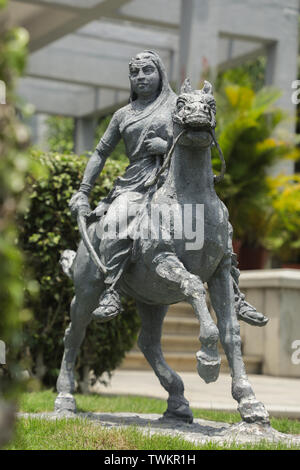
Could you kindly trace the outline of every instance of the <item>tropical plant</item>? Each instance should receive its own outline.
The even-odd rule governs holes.
[[[279,91],[269,87],[262,89],[256,93],[250,87],[226,83],[216,96],[218,105],[217,118],[218,125],[216,130],[217,136],[225,158],[227,169],[224,181],[216,187],[218,193],[228,208],[235,237],[249,244],[258,244],[263,242],[271,208],[271,202],[267,180],[267,174],[274,163],[283,158],[296,158],[300,155],[291,136],[283,135],[277,132],[277,127],[286,117],[282,110],[276,108],[274,104],[280,95]],[[213,165],[215,169],[220,169],[218,156],[213,151]]]
[[[283,262],[296,263],[300,263],[300,173],[292,175],[281,175],[268,179],[270,190],[270,194],[272,202],[272,214],[268,225],[268,229],[265,240],[265,244],[274,255]]]
[[[251,59],[238,66],[223,70],[220,71],[215,82],[215,86],[216,90],[221,89],[226,84],[238,84],[238,85],[250,88],[256,92],[263,88],[265,84],[266,61],[266,57],[262,55],[257,57],[253,60]]]

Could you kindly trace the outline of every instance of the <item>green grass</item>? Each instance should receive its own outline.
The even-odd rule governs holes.
[[[166,409],[166,401],[160,399],[138,396],[118,395],[120,396],[104,395],[98,395],[94,394],[88,395],[75,394],[78,411],[85,412],[122,412],[145,413],[153,413],[162,414]],[[19,405],[19,410],[23,412],[34,413],[49,411],[53,411],[56,393],[49,390],[46,391],[25,393],[20,396]],[[221,411],[211,410],[193,409],[194,417],[215,421],[227,422],[231,424],[239,422],[241,419],[238,412],[232,413]],[[271,418],[271,423],[274,428],[281,432],[295,434],[300,434],[300,421],[283,418]]]
[[[86,420],[76,419],[70,420],[64,419],[52,421],[31,418],[27,419],[22,418],[18,422],[16,433],[13,442],[5,448],[8,450],[229,450],[261,450],[265,449],[272,450],[286,450],[291,448],[284,444],[273,444],[262,442],[255,445],[240,444],[220,445],[216,443],[210,442],[200,445],[196,445],[179,437],[173,437],[156,434],[151,435],[146,429],[146,435],[134,427],[118,429],[112,428],[104,428],[94,424]]]
[[[272,444],[264,442],[254,445],[237,444],[221,445],[210,442],[200,446],[187,441],[179,437],[164,436],[157,434],[146,436],[134,427],[124,429],[104,428],[90,421],[78,419],[68,420],[64,419],[51,421],[30,418],[28,419],[23,418],[18,420],[15,436],[13,442],[5,448],[12,450],[28,450],[33,449],[56,450],[83,450],[87,449],[94,450],[120,450],[124,449],[131,450],[137,449],[142,450],[221,450],[225,449],[240,450],[259,450],[263,449],[278,450],[290,449],[284,443]],[[101,412],[116,412],[155,413],[162,414],[166,408],[166,400],[135,396],[87,395],[75,395],[78,411]],[[19,411],[32,413],[37,412],[53,411],[56,394],[50,390],[39,392],[25,393],[21,395],[19,403]],[[239,413],[231,413],[209,410],[193,409],[194,417],[230,423],[235,423],[240,421]],[[300,421],[276,418],[271,418],[271,425],[280,432],[295,434],[300,434]]]

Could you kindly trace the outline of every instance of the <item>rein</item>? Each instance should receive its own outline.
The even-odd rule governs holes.
[[[223,153],[217,140],[214,129],[212,129],[211,128],[210,133],[217,148],[221,162],[222,166],[221,167],[221,171],[219,175],[214,175],[214,182],[217,183],[221,182],[223,180],[226,170],[226,164]]]
[[[184,128],[177,136],[174,140],[171,148],[163,164],[158,172],[149,180],[145,184],[145,188],[153,185],[157,182],[158,178],[165,170],[169,165],[174,152],[174,150],[178,141],[184,133],[188,132]],[[226,163],[223,154],[216,137],[214,129],[210,129],[209,132],[215,144],[218,151],[222,166],[221,171],[219,175],[214,175],[214,183],[218,183],[223,180],[226,170]]]
[[[174,140],[171,148],[163,164],[158,172],[155,176],[145,183],[145,187],[147,187],[151,186],[157,182],[158,177],[162,174],[169,164],[175,148],[177,143],[179,139],[183,134],[187,132],[186,129],[183,129],[177,136]]]

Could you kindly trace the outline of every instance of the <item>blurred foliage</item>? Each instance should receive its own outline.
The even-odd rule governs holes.
[[[266,57],[260,56],[255,59],[247,61],[239,66],[228,69],[219,73],[215,82],[215,89],[218,90],[222,89],[227,84],[237,84],[244,87],[250,88],[256,92],[263,88],[265,85]]]
[[[226,162],[227,169],[224,181],[216,186],[216,191],[228,208],[234,231],[234,236],[250,244],[263,243],[272,206],[267,179],[267,173],[273,164],[283,158],[299,159],[299,154],[294,137],[282,131],[277,131],[277,126],[287,118],[281,109],[276,108],[274,104],[280,95],[279,91],[269,87],[263,88],[256,93],[249,87],[226,82],[215,96],[218,104],[217,111],[217,125],[216,134]],[[220,163],[216,149],[213,149],[213,165],[216,172],[220,170]]]
[[[78,189],[86,164],[86,157],[74,155],[63,155],[55,153],[40,153],[35,151],[33,156],[47,168],[48,178],[29,178],[28,183],[31,189],[30,196],[30,205],[22,221],[21,244],[27,256],[27,267],[35,276],[39,283],[40,292],[38,297],[27,296],[27,305],[34,313],[32,320],[27,323],[24,328],[26,355],[28,359],[27,368],[34,375],[38,375],[46,385],[55,385],[63,352],[63,339],[64,331],[69,323],[69,309],[74,290],[72,281],[64,274],[59,263],[60,256],[65,249],[76,249],[79,239],[77,224],[71,217],[68,203],[73,193]],[[82,380],[86,366],[92,369],[98,377],[105,372],[109,373],[121,363],[126,351],[130,350],[134,344],[139,326],[139,321],[132,300],[124,301],[125,313],[110,322],[103,324],[92,322],[87,331],[86,338],[80,352],[77,367],[78,379]],[[126,164],[109,160],[101,173],[91,194],[91,199],[95,205],[107,194],[119,174],[124,173]]]
[[[300,174],[288,175],[290,176],[280,174],[277,177],[269,178],[268,181],[272,203],[272,214],[268,226],[268,230],[266,238],[266,246],[283,262],[287,262],[300,263]]]
[[[58,116],[49,116],[46,121],[47,128],[48,132],[47,139],[47,143],[51,152],[66,153],[70,153],[73,151],[74,141],[74,136],[75,128],[74,119],[70,117]]]
[[[2,372],[0,393],[12,393],[16,387],[16,382],[11,379],[18,375],[18,371],[22,368],[22,363],[17,363],[16,358],[22,341],[21,328],[22,323],[29,319],[30,313],[23,305],[24,295],[24,289],[33,292],[36,286],[34,282],[24,276],[23,267],[24,257],[17,245],[18,231],[16,216],[25,211],[28,201],[26,190],[26,177],[27,173],[38,175],[40,171],[39,165],[28,156],[27,149],[29,138],[28,131],[18,119],[15,107],[15,96],[14,91],[17,78],[23,73],[26,62],[28,35],[24,29],[20,28],[7,29],[2,30],[0,38],[0,80],[6,84],[6,104],[0,104],[0,311],[0,339],[6,343],[7,353],[7,366]],[[5,2],[1,2],[0,7],[4,6]]]

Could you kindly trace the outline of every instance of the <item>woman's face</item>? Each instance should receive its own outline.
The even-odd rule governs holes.
[[[132,88],[132,90],[136,93],[138,97],[150,97],[157,94],[160,84],[160,75],[158,70],[154,63],[150,60],[141,60],[139,64],[136,60],[133,65],[130,66],[130,72],[129,76]]]

